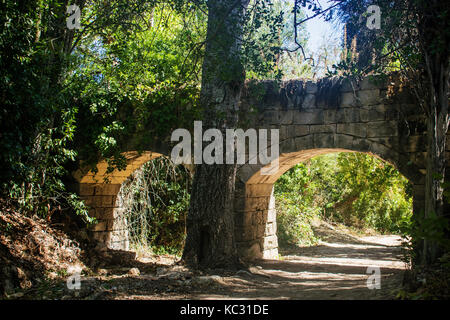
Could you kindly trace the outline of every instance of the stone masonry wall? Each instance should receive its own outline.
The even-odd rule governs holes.
[[[415,215],[423,208],[426,149],[426,126],[425,119],[413,98],[407,91],[388,87],[388,81],[374,82],[367,78],[358,83],[340,79],[322,79],[316,82],[293,80],[278,84],[274,81],[247,82],[241,102],[241,119],[247,128],[279,129],[280,143],[279,169],[273,175],[261,175],[262,164],[248,164],[240,165],[237,172],[235,200],[235,216],[236,236],[238,251],[243,259],[278,258],[278,251],[275,200],[273,194],[273,185],[280,176],[296,164],[321,154],[344,151],[369,153],[392,164],[412,182],[414,190],[413,208]],[[129,246],[126,222],[123,216],[122,204],[117,196],[123,181],[145,162],[167,153],[160,151],[160,153],[144,152],[125,152],[128,164],[126,170],[107,173],[105,161],[100,162],[98,174],[81,169],[73,174],[78,181],[78,192],[90,208],[90,214],[98,219],[98,224],[91,229],[92,237],[107,247],[128,250]],[[159,140],[152,143],[167,151],[169,147]],[[450,135],[447,136],[447,157],[450,161]]]

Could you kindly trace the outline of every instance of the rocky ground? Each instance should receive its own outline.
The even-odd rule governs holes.
[[[260,260],[248,268],[236,271],[223,270],[197,271],[189,270],[177,263],[177,258],[173,256],[143,256],[133,259],[128,256],[122,259],[110,260],[107,265],[96,263],[100,266],[93,271],[85,267],[80,277],[80,288],[69,290],[67,284],[67,278],[72,286],[77,282],[76,277],[66,274],[45,281],[36,286],[16,292],[8,297],[18,299],[85,299],[94,300],[133,299],[144,300],[167,299],[394,299],[401,286],[405,265],[401,260],[400,238],[396,236],[381,236],[359,237],[344,232],[326,223],[321,223],[313,227],[315,232],[322,240],[316,247],[293,247],[280,249],[280,260]],[[369,290],[367,286],[367,267],[380,267],[381,288]]]

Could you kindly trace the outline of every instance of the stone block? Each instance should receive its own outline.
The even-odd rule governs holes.
[[[295,142],[295,138],[290,138],[283,141],[282,139],[279,145],[279,152],[284,153],[288,153],[297,151]]]
[[[247,184],[246,187],[245,196],[248,197],[253,197],[270,196],[273,188],[273,184]]]
[[[269,124],[278,124],[279,122],[279,118],[278,111],[268,110],[263,113],[263,119],[264,123]]]
[[[254,211],[267,210],[269,203],[270,197],[265,196],[267,197],[254,197],[246,198],[245,209],[245,211]]]
[[[117,195],[120,189],[121,185],[122,184],[100,184],[102,185],[97,185],[95,188],[95,195],[109,195],[113,196]]]
[[[335,147],[338,148],[353,150],[353,140],[355,139],[354,137],[350,135],[340,134],[336,134],[335,137]]]
[[[240,211],[236,212],[234,218],[236,227],[244,227],[249,226],[252,224],[253,218],[253,212],[247,211]]]
[[[367,152],[371,149],[371,145],[369,140],[365,139],[355,138],[354,140],[353,138],[353,146],[352,150],[362,152]]]
[[[278,260],[278,248],[271,248],[273,249],[264,250],[262,254],[262,257],[263,259]]]
[[[334,136],[333,134],[321,133],[317,133],[319,134],[314,134],[314,147],[317,148],[333,148],[335,147],[334,142]]]
[[[341,133],[358,137],[366,137],[367,135],[367,124],[363,123],[349,123],[345,124],[338,124],[337,127],[337,133]]]
[[[98,223],[93,226],[92,225],[92,230],[95,231],[112,231],[114,226],[114,220],[106,219],[108,220],[98,220]]]
[[[274,208],[270,208],[272,209],[268,209],[267,214],[267,220],[268,222],[272,222],[276,221],[276,209]]]
[[[422,135],[414,135],[416,136],[411,136],[407,137],[406,142],[403,146],[405,152],[418,152],[425,151],[426,149],[426,136]]]
[[[268,222],[265,227],[265,234],[262,236],[267,236],[276,235],[276,221],[272,221],[274,222]]]
[[[238,245],[238,251],[243,259],[250,260],[259,259],[263,258],[263,254],[260,246],[258,243],[254,243],[250,245],[247,243],[243,243]]]
[[[278,243],[276,234],[271,236],[265,237],[264,236],[263,245],[264,250],[275,248],[278,248]]]
[[[313,125],[309,126],[309,132],[312,133],[335,133],[336,131],[336,125],[334,124],[328,124],[326,125]]]
[[[358,105],[356,97],[355,97],[353,92],[345,92],[341,94],[341,101],[340,103],[341,107],[354,107]]]
[[[361,105],[365,106],[379,104],[381,100],[380,95],[380,90],[378,89],[374,89],[372,90],[361,90],[357,91],[357,96]]]
[[[299,137],[295,138],[295,145],[297,150],[304,150],[314,148],[314,144],[313,135],[306,135],[308,136]]]
[[[82,183],[80,184],[79,185],[79,195],[82,196],[90,196],[94,195],[95,191],[95,184],[92,184]]]
[[[315,108],[315,106],[316,98],[314,94],[307,94],[304,99],[302,104],[302,108],[305,109],[311,109]]]
[[[360,117],[359,108],[346,108],[343,110],[344,114],[344,121],[347,123],[351,123],[358,122],[360,121]]]
[[[309,126],[307,125],[293,125],[295,126],[290,126],[293,128],[294,132],[294,137],[304,136],[305,135],[309,134]]]
[[[398,132],[397,122],[393,121],[380,121],[378,122],[369,122],[367,126],[367,136],[370,137],[378,137],[393,136],[397,136]]]
[[[336,116],[337,110],[333,109],[327,109],[323,111],[323,113],[324,123],[327,124],[331,123],[335,123],[337,122],[337,118]]]
[[[369,121],[376,121],[385,120],[386,116],[386,111],[387,109],[385,105],[376,105],[378,106],[373,106],[369,111]]]
[[[294,114],[294,124],[322,124],[323,122],[323,111],[319,109],[315,109],[314,111],[308,112],[298,112]]]
[[[360,121],[363,122],[367,122],[371,120],[370,117],[370,113],[368,109],[364,108],[360,108],[359,111]]]
[[[316,82],[308,81],[307,81],[305,86],[306,92],[306,93],[310,94],[314,94],[317,93],[318,89],[317,84]]]
[[[287,110],[283,111],[280,111],[279,114],[280,119],[279,124],[286,125],[292,124],[293,123],[294,115],[294,110]]]

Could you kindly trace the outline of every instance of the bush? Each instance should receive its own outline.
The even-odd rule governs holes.
[[[281,243],[285,242],[300,244],[314,243],[315,239],[309,222],[315,217],[321,216],[332,221],[361,229],[371,228],[383,233],[401,233],[400,226],[411,218],[412,212],[412,199],[411,184],[394,167],[370,155],[359,153],[337,153],[316,157],[307,162],[296,165],[279,178],[275,186],[275,194],[277,206],[279,236]]]
[[[160,157],[147,163],[123,184],[119,195],[122,199],[128,226],[131,245],[136,249],[142,248],[149,248],[157,254],[161,253],[180,254],[183,248],[185,239],[185,221],[188,211],[192,176],[188,169],[181,165],[175,166],[169,158]]]
[[[281,245],[293,244],[296,245],[311,245],[316,244],[318,239],[315,237],[311,225],[311,221],[318,216],[320,208],[312,206],[313,196],[308,187],[310,182],[310,178],[308,174],[308,168],[303,164],[299,164],[280,177],[275,185],[275,192],[277,216],[278,238]]]

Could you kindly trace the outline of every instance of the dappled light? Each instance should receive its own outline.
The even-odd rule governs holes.
[[[73,0],[2,0],[0,23],[0,300],[28,300],[305,299],[448,299],[450,295],[450,151],[449,113],[450,79],[449,3],[439,0],[398,0],[380,1],[344,0]],[[208,304],[173,302],[163,308],[166,318],[231,316],[278,318],[270,303]]]

